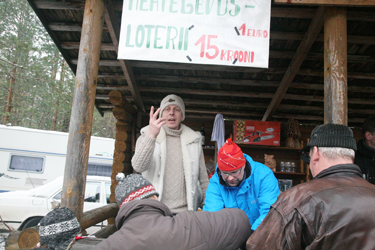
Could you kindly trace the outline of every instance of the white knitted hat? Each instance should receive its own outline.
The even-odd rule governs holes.
[[[161,117],[161,115],[164,109],[169,105],[176,105],[181,109],[182,115],[182,122],[185,118],[185,106],[183,101],[182,98],[174,94],[170,94],[163,99],[160,104],[160,108],[161,110],[159,114],[159,117]]]

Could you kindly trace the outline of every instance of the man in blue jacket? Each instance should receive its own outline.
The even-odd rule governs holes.
[[[251,157],[243,153],[241,149],[229,138],[218,152],[218,163],[216,172],[211,178],[207,189],[205,203],[203,210],[212,212],[220,210],[224,208],[238,208],[244,210],[250,221],[252,232],[258,227],[269,211],[272,204],[276,201],[279,194],[280,194],[278,182],[270,168],[261,163],[253,161]]]

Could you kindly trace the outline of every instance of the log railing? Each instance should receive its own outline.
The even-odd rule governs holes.
[[[81,222],[80,221],[81,230],[84,230],[101,222],[107,219],[114,217],[116,217],[118,210],[119,209],[117,203],[110,203],[110,204],[85,212],[84,213]]]

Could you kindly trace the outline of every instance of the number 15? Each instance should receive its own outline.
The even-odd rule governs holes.
[[[219,53],[219,50],[217,46],[213,45],[210,44],[212,38],[216,38],[219,36],[215,35],[208,35],[207,38],[207,50],[211,49],[215,50],[214,51],[213,55],[210,55],[208,52],[205,54],[205,47],[206,39],[206,35],[202,35],[197,41],[195,44],[196,47],[200,42],[201,44],[201,46],[200,57],[204,57],[204,54],[208,59],[212,59],[216,58]]]

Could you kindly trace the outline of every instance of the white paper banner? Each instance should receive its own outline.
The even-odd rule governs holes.
[[[223,65],[268,68],[271,0],[124,0],[121,27],[118,58],[122,59],[156,61],[202,64]]]

